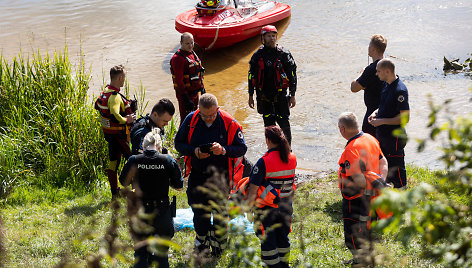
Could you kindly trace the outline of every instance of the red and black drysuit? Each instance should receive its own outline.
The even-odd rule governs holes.
[[[248,90],[249,96],[253,96],[256,92],[257,109],[258,113],[263,115],[264,126],[268,126],[278,124],[283,131],[290,144],[291,142],[291,132],[289,120],[290,112],[289,101],[289,97],[295,97],[297,83],[296,66],[294,59],[289,51],[279,46],[272,48],[261,46],[253,55],[249,63],[250,67],[248,77]],[[289,92],[288,96],[287,88]]]
[[[180,116],[181,120],[180,119],[181,124],[189,113],[197,109],[199,99],[198,92],[204,93],[205,91],[203,83],[203,75],[204,69],[199,58],[193,50],[191,52],[179,49],[173,56],[170,62],[170,68],[172,75],[174,87],[179,105]]]

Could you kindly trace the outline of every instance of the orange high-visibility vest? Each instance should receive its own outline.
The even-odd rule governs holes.
[[[297,165],[296,156],[292,153],[289,154],[289,160],[287,164],[283,162],[280,157],[279,151],[275,150],[274,151],[268,152],[262,157],[264,161],[266,169],[265,181],[269,182],[270,186],[274,187],[276,191],[281,199],[286,198],[293,196],[296,187],[294,182],[296,165]],[[264,198],[261,202],[268,206],[277,207],[279,206],[273,206],[269,203],[265,203]],[[270,188],[268,187],[266,190]]]
[[[258,187],[257,196],[255,201],[255,205],[260,208],[264,207],[264,206],[268,205],[275,208],[278,207],[278,202],[279,204],[280,199],[279,195],[275,188],[267,181],[263,181],[259,188]],[[249,177],[243,177],[237,185],[237,191],[231,193],[231,197],[237,197],[237,195],[241,194],[244,196],[248,194]]]
[[[339,161],[340,168],[339,171],[339,187],[341,190],[343,197],[348,200],[352,200],[364,196],[364,195],[370,197],[371,202],[381,193],[381,189],[375,188],[373,186],[374,182],[381,179],[384,185],[383,179],[377,174],[380,173],[379,166],[380,157],[384,157],[377,140],[369,134],[364,133],[349,141]],[[343,188],[348,188],[353,186],[352,174],[363,174],[366,180],[366,187],[353,195],[349,196],[343,192]],[[390,217],[392,213],[376,210],[381,219]]]

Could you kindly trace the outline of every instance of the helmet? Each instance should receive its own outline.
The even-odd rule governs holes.
[[[261,35],[265,35],[264,34],[269,32],[273,32],[277,33],[277,28],[275,26],[271,25],[267,25],[263,27],[262,26]]]
[[[215,7],[219,6],[220,1],[218,0],[201,0],[201,1],[204,6],[211,7]]]

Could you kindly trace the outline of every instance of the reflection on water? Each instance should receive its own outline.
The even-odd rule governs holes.
[[[350,83],[367,64],[367,45],[372,34],[381,33],[388,38],[387,55],[393,57],[397,65],[397,72],[408,88],[410,96],[411,118],[407,131],[412,138],[424,138],[427,134],[425,130],[429,94],[438,103],[452,97],[452,114],[464,114],[471,111],[470,93],[467,89],[472,85],[470,78],[459,75],[444,76],[442,69],[442,57],[464,57],[471,52],[472,28],[470,21],[472,14],[472,1],[411,0],[381,1],[358,0],[354,1],[286,0],[292,7],[292,18],[277,25],[281,30],[279,43],[291,51],[297,63],[299,80],[297,94],[297,105],[292,111],[293,150],[297,154],[300,169],[323,170],[333,169],[346,141],[337,133],[336,120],[341,111],[352,110],[361,118],[364,111],[362,93],[352,94],[349,89]],[[2,0],[0,6],[0,46],[4,55],[8,58],[17,54],[22,49],[25,53],[38,46],[41,51],[62,49],[67,41],[72,58],[77,55],[80,48],[85,52],[85,61],[92,65],[93,83],[90,94],[97,94],[105,74],[112,65],[123,63],[127,66],[130,85],[137,86],[141,81],[147,89],[147,96],[152,105],[158,98],[165,96],[175,100],[169,69],[169,60],[179,45],[179,34],[174,28],[174,19],[176,15],[193,7],[196,0],[173,1],[171,5],[164,1],[123,0],[117,1],[89,0],[82,1],[64,0],[47,1],[43,0]],[[249,58],[259,45],[260,40],[256,37],[234,47],[201,55],[207,70],[205,81],[207,90],[216,94],[223,108],[234,114],[244,127],[249,148],[248,154],[250,159],[255,160],[265,152],[262,117],[247,106],[247,71]],[[430,167],[438,167],[437,152],[431,148],[420,154],[415,152],[415,143],[412,139],[407,146],[406,161]]]

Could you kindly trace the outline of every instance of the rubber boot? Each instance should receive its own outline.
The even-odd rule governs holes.
[[[291,129],[289,125],[288,127],[285,127],[281,128],[289,144],[290,145],[291,145],[292,137],[291,133]]]

